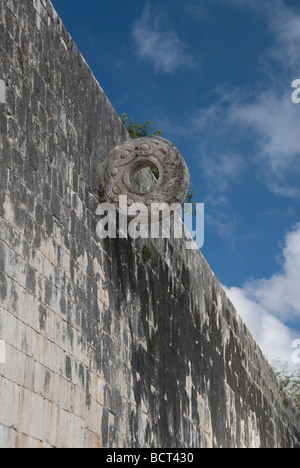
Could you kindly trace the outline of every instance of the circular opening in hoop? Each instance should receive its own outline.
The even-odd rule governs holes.
[[[129,182],[132,189],[137,193],[144,194],[148,193],[153,190],[157,183],[159,179],[159,170],[157,166],[153,162],[147,161],[138,161],[131,167],[129,177]]]

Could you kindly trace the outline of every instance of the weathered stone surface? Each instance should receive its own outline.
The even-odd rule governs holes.
[[[164,203],[170,206],[175,203],[181,204],[185,201],[190,183],[190,178],[188,169],[184,160],[177,149],[168,140],[155,136],[133,139],[117,147],[112,150],[101,166],[101,174],[103,193],[104,199],[119,209],[119,199],[120,195],[127,196],[128,204],[128,208],[134,204],[142,203],[147,206],[150,214],[150,205],[154,203]],[[159,177],[156,183],[151,183],[151,178],[146,179],[142,177],[144,184],[138,185],[135,176],[140,171],[147,168],[157,169]]]
[[[166,203],[169,205],[176,203],[182,204],[186,198],[187,193],[190,183],[190,175],[184,159],[174,145],[164,138],[154,136],[132,140],[114,148],[103,162],[101,166],[101,177],[104,188],[104,198],[109,202],[114,204],[118,209],[119,195],[127,195],[129,206],[134,203],[144,203],[147,207],[152,203]],[[140,171],[146,168],[152,168],[157,170],[159,174],[158,183],[149,186],[137,188],[134,183],[134,176]]]
[[[0,104],[5,104],[6,100],[6,88],[5,83],[4,81],[0,79]]]
[[[271,369],[223,291],[200,252],[187,251],[181,241],[160,239],[146,244],[152,253],[147,262],[143,262],[144,240],[98,240],[96,230],[100,163],[113,148],[129,140],[126,131],[48,0],[0,1],[0,76],[8,84],[6,104],[0,107],[0,338],[5,344],[5,364],[0,364],[0,447],[299,447],[299,422],[292,407],[284,408],[283,394]]]

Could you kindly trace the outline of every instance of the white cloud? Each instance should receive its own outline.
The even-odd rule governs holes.
[[[264,18],[268,26],[270,31],[273,35],[275,40],[275,47],[270,50],[270,56],[276,59],[285,67],[295,70],[299,67],[300,63],[299,51],[300,41],[300,15],[295,13],[295,9],[288,5],[288,3],[282,0],[226,0],[226,3],[230,2],[233,5],[254,10],[258,14]]]
[[[294,339],[299,338],[295,334],[284,322],[300,316],[300,223],[295,228],[295,229],[287,234],[283,251],[283,261],[282,270],[268,279],[254,280],[250,280],[241,288],[234,287],[225,289],[229,297],[233,303],[252,334],[262,349],[267,358],[272,361],[278,358],[282,361],[286,361],[291,363],[292,350],[292,343]]]
[[[244,103],[232,104],[228,111],[228,121],[232,122],[232,127],[236,126],[247,131],[252,130],[256,136],[257,151],[256,152],[256,161],[264,171],[266,181],[273,192],[292,197],[299,195],[299,190],[298,185],[291,185],[290,176],[298,172],[300,176],[300,140],[299,136],[300,118],[299,107],[291,102],[291,91],[286,92],[279,96],[274,91],[267,91],[258,95],[256,100],[251,103]]]
[[[212,158],[209,156],[202,156],[202,168],[205,179],[213,189],[214,193],[219,192],[225,192],[228,188],[230,182],[236,179],[245,165],[244,160],[240,155],[234,154],[219,154]]]
[[[269,310],[273,314],[283,319],[300,316],[300,223],[295,230],[287,234],[286,241],[283,251],[283,260],[282,271],[274,275],[269,279],[265,279],[257,281],[251,281],[245,285],[248,296]]]
[[[164,22],[162,14],[153,12],[148,4],[144,10],[142,17],[133,25],[132,32],[135,43],[137,55],[142,58],[147,59],[151,62],[156,70],[167,73],[174,73],[178,68],[185,67],[191,68],[195,66],[192,56],[186,51],[186,45],[179,38],[175,30],[171,28],[165,30]]]
[[[219,206],[215,205],[216,199],[217,198],[213,197],[212,205],[214,209],[206,210],[205,217],[205,227],[209,226],[223,241],[226,241],[228,247],[230,248],[234,246],[235,240],[234,231],[237,223],[235,217],[230,213],[224,210],[224,206],[227,202],[227,200],[217,199]],[[207,198],[204,203],[207,204],[211,201]]]
[[[208,148],[213,148],[214,156],[209,158],[203,156],[202,161],[206,175],[210,181],[211,177],[215,173],[215,180],[219,182],[219,189],[226,189],[229,183],[237,179],[240,175],[242,169],[248,163],[249,149],[243,157],[237,156],[235,146],[241,145],[246,136],[248,142],[251,135],[251,161],[257,168],[271,191],[278,194],[289,197],[298,197],[300,193],[298,181],[293,180],[296,174],[300,175],[300,140],[299,136],[300,120],[300,105],[293,104],[291,83],[286,83],[288,90],[278,95],[274,90],[258,92],[256,96],[248,96],[234,90],[230,96],[227,91],[227,99],[200,110],[192,117],[191,126]],[[218,90],[215,95],[218,97]]]
[[[262,350],[267,359],[272,362],[278,359],[282,362],[287,362],[291,363],[292,349],[292,342],[296,337],[294,333],[278,319],[271,314],[263,307],[258,303],[250,299],[245,290],[238,288],[229,288],[224,287],[225,291],[237,310],[243,320]]]
[[[248,143],[250,135],[252,140],[251,149],[251,160],[256,166],[271,191],[277,194],[289,197],[296,197],[300,195],[298,179],[300,175],[300,140],[299,136],[300,120],[300,104],[294,104],[291,98],[293,90],[291,86],[293,80],[300,77],[300,17],[281,0],[229,0],[231,4],[244,8],[250,8],[263,17],[274,39],[273,45],[269,51],[264,51],[261,58],[266,74],[262,75],[265,85],[259,89],[249,92],[244,89],[223,90],[223,96],[218,89],[215,89],[216,101],[209,107],[198,110],[198,114],[193,117],[192,126],[201,136],[206,145],[214,146],[215,158],[217,164],[220,152],[232,155],[232,164],[236,160],[234,144],[241,145],[245,136]],[[238,170],[234,176],[239,177]],[[224,181],[227,176],[224,172]]]
[[[274,55],[275,57],[291,69],[295,69],[299,67],[300,63],[299,55],[300,35],[300,16],[295,14],[291,11],[285,11],[285,14],[278,14],[276,18],[273,19],[273,29],[276,36],[279,47],[278,51]]]
[[[228,208],[228,202],[227,193],[230,185],[237,177],[241,172],[245,166],[243,158],[239,155],[219,154],[212,158],[205,154],[201,159],[202,174],[207,185],[210,189],[209,194],[205,197],[204,202],[210,208],[206,211],[205,218],[205,224],[221,238],[226,241],[228,246],[234,246],[234,232],[237,222],[233,213]]]
[[[299,109],[291,100],[292,90],[278,97],[274,92],[270,91],[260,94],[255,102],[247,104],[232,107],[230,111],[230,117],[235,123],[240,122],[247,127],[251,127],[256,131],[259,136],[259,142],[263,153],[269,157],[271,167],[274,171],[283,170],[290,167],[293,162],[300,156],[300,145],[299,130],[300,118]]]

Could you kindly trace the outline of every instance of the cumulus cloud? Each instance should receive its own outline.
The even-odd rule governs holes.
[[[292,349],[292,344],[295,339],[300,338],[284,323],[300,315],[300,223],[292,231],[287,234],[282,254],[283,257],[281,270],[268,279],[252,280],[248,281],[242,288],[233,287],[229,288],[225,287],[226,292],[266,356],[271,361],[279,358],[282,361],[291,363]]]
[[[275,45],[270,52],[272,56],[282,63],[285,67],[289,67],[295,70],[300,64],[299,52],[300,38],[300,15],[296,14],[293,8],[289,7],[288,3],[281,0],[264,0],[263,2],[260,0],[229,0],[232,4],[237,5],[243,8],[250,8],[263,17],[267,23],[269,28],[275,39]]]
[[[264,19],[270,31],[274,38],[274,45],[263,58],[265,61],[271,58],[275,60],[281,65],[283,70],[289,71],[295,73],[300,66],[299,48],[300,44],[300,15],[295,12],[295,8],[289,4],[288,0],[223,0],[228,4],[245,9],[251,10]]]
[[[192,119],[192,127],[203,139],[212,138],[205,144],[215,148],[215,155],[211,158],[204,157],[201,162],[208,177],[214,173],[217,179],[223,170],[223,179],[218,187],[226,189],[229,183],[240,175],[241,169],[245,166],[247,155],[242,158],[236,154],[235,145],[241,145],[243,140],[251,135],[252,143],[252,153],[251,161],[263,176],[267,185],[272,192],[288,197],[297,197],[300,193],[298,182],[294,180],[296,175],[300,176],[300,140],[299,136],[300,120],[299,105],[294,105],[291,98],[292,88],[278,95],[274,90],[261,91],[255,96],[251,96],[245,102],[242,95],[234,91],[232,97],[203,109],[199,109]],[[222,120],[222,127],[218,124]],[[224,160],[224,150],[226,156]]]
[[[291,185],[290,177],[295,175],[296,171],[300,176],[300,141],[299,134],[300,118],[299,109],[291,100],[291,92],[286,92],[281,95],[277,95],[274,91],[267,91],[258,95],[255,101],[251,103],[244,103],[233,104],[228,111],[228,120],[235,126],[239,125],[239,129],[251,130],[255,136],[257,148],[255,156],[255,161],[263,170],[267,184],[272,191],[279,194],[290,197],[294,197],[299,195],[299,189],[298,184]]]
[[[296,13],[281,0],[228,0],[232,5],[253,10],[264,19],[273,37],[273,44],[268,51],[264,50],[261,59],[264,64],[264,68],[261,72],[264,83],[259,89],[248,92],[237,88],[223,91],[223,96],[216,90],[216,102],[207,108],[199,109],[197,114],[193,115],[192,124],[193,128],[205,139],[207,135],[212,135],[209,145],[213,145],[217,161],[220,151],[216,144],[222,144],[222,151],[231,156],[233,165],[236,158],[234,144],[242,144],[244,137],[252,139],[251,162],[255,164],[259,173],[263,176],[271,192],[288,197],[296,197],[300,195],[300,190],[298,181],[300,174],[300,141],[299,134],[300,122],[299,105],[295,105],[292,101],[292,81],[300,76],[300,57],[299,53],[300,43],[300,15]],[[238,171],[236,177],[240,176]]]
[[[247,295],[267,309],[273,314],[284,320],[290,319],[294,317],[300,316],[300,224],[298,224],[295,230],[287,234],[284,248],[283,249],[283,260],[282,271],[275,274],[270,278],[257,281],[251,281],[246,284],[245,288]]]
[[[300,151],[299,125],[300,121],[299,116],[299,109],[291,102],[291,92],[278,96],[273,92],[269,91],[259,95],[256,101],[250,104],[246,104],[232,107],[230,111],[230,118],[235,122],[240,122],[247,127],[252,127],[258,134],[262,152],[270,158],[270,165],[273,171],[285,170],[299,159]]]
[[[244,159],[240,155],[236,154],[230,154],[222,153],[217,155],[212,159],[207,156],[203,156],[202,161],[203,168],[203,172],[207,182],[214,188],[214,192],[219,191],[223,192],[227,190],[229,185],[230,181],[235,179],[240,173],[244,166]]]
[[[278,319],[268,312],[268,310],[255,301],[248,298],[247,290],[233,287],[229,289],[225,287],[224,289],[250,331],[262,350],[267,359],[272,362],[278,359],[282,362],[289,362],[291,365],[292,347],[293,340],[297,338],[294,332]]]
[[[237,223],[235,216],[230,213],[226,210],[224,210],[224,206],[228,200],[220,198],[213,197],[212,196],[210,200],[208,196],[204,204],[212,203],[213,207],[211,210],[206,212],[205,217],[205,226],[210,228],[224,241],[226,241],[228,247],[233,249],[235,242],[234,230],[236,229]],[[220,205],[216,207],[216,199],[218,205]]]
[[[174,73],[178,68],[185,67],[194,68],[195,64],[191,55],[187,52],[187,48],[184,42],[180,40],[175,30],[171,28],[166,29],[164,19],[161,12],[154,12],[147,4],[140,19],[136,21],[132,28],[132,33],[135,44],[137,55],[141,58],[149,60],[157,71],[168,73]]]
[[[205,220],[206,225],[210,227],[217,233],[219,237],[228,242],[231,247],[234,243],[234,237],[233,233],[237,223],[233,213],[224,208],[228,206],[227,192],[231,184],[241,173],[245,166],[244,158],[237,154],[223,154],[218,154],[214,157],[206,155],[202,156],[202,172],[205,182],[210,188],[210,194],[205,197],[204,202],[211,207],[207,213],[206,211]]]

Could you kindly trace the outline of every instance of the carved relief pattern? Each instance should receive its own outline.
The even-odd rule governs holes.
[[[101,182],[105,185],[106,189],[104,197],[106,201],[114,204],[117,209],[119,208],[119,195],[127,195],[129,206],[134,203],[142,203],[148,206],[152,203],[166,203],[170,205],[174,203],[183,203],[186,197],[190,179],[189,172],[185,162],[178,150],[168,141],[160,137],[152,136],[133,140],[117,147],[113,149],[101,165]],[[133,188],[132,179],[135,173],[144,168],[153,168],[157,168],[159,172],[159,178],[156,184],[148,190],[140,192]]]

